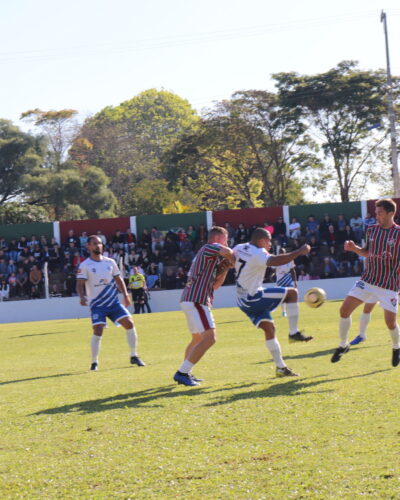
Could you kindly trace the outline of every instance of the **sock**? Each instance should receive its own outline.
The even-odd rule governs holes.
[[[371,314],[369,313],[365,313],[363,312],[360,317],[359,322],[359,335],[364,339],[366,339],[366,333],[367,327],[369,323],[371,318]]]
[[[135,327],[131,328],[133,329],[127,329],[126,331],[126,335],[127,341],[131,350],[131,356],[135,356],[137,355],[136,350],[138,339]]]
[[[286,312],[286,303],[283,302],[281,305],[281,308],[282,312]]]
[[[399,349],[400,347],[400,342],[399,327],[396,323],[396,327],[394,329],[390,330],[389,331],[390,335],[392,339],[393,347],[393,349]]]
[[[190,362],[187,360],[185,360],[180,367],[178,371],[182,372],[180,373],[184,373],[188,374],[191,370],[194,365],[194,364]]]
[[[101,344],[101,336],[98,336],[93,334],[91,338],[91,347],[92,359],[92,363],[94,362],[98,362],[98,358]]]
[[[352,319],[351,316],[347,318],[343,318],[341,316],[339,322],[339,326],[340,346],[345,348],[348,343],[348,333],[350,329],[352,323]]]
[[[266,340],[266,345],[272,356],[275,363],[277,367],[282,368],[286,366],[284,362],[282,357],[280,344],[277,338],[274,338],[270,340]]]
[[[298,329],[298,328],[299,307],[297,302],[292,302],[294,303],[288,303],[286,304],[287,308],[287,316],[289,324],[289,335],[293,335],[297,333]]]

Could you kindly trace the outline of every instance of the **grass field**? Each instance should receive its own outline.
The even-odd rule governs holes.
[[[354,348],[336,365],[330,364],[330,355],[337,342],[337,302],[329,302],[317,311],[302,306],[300,326],[316,338],[306,345],[287,344],[287,320],[276,316],[278,334],[288,366],[301,373],[300,379],[278,379],[261,335],[237,308],[214,310],[218,328],[218,341],[196,368],[195,374],[207,380],[199,387],[189,388],[171,382],[189,338],[182,313],[176,312],[135,316],[140,341],[139,353],[148,364],[145,368],[130,367],[124,331],[113,326],[104,333],[99,372],[88,372],[90,327],[88,319],[0,325],[0,499],[36,498],[209,499],[313,499],[400,498],[400,411],[399,407],[400,369],[391,368],[391,346],[380,310],[374,311],[367,342]],[[356,334],[357,313],[350,334]]]

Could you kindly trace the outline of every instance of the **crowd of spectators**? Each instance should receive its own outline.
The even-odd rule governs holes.
[[[24,236],[7,241],[0,236],[0,300],[31,298],[39,298],[44,296],[44,266],[47,262],[49,290],[51,296],[71,296],[75,294],[77,269],[81,261],[87,257],[86,245],[88,236],[86,232],[82,232],[78,237],[71,228],[65,241],[61,242],[41,236],[32,235],[29,239]],[[187,280],[187,274],[192,260],[197,251],[207,240],[207,229],[203,223],[199,227],[173,228],[164,233],[155,227],[144,230],[138,239],[128,228],[125,232],[117,230],[110,240],[99,230],[96,234],[102,239],[105,255],[112,258],[116,261],[127,284],[134,265],[145,276],[148,289],[160,288],[165,289],[183,288]],[[332,278],[361,275],[363,261],[354,253],[343,251],[343,243],[350,238],[361,245],[367,227],[376,221],[369,213],[364,219],[356,214],[348,221],[344,215],[339,215],[334,219],[327,214],[319,222],[314,215],[309,215],[305,224],[301,224],[294,216],[287,227],[282,217],[273,223],[267,221],[262,225],[271,232],[273,240],[273,253],[278,252],[280,247],[285,247],[288,252],[307,242],[311,247],[309,256],[301,256],[295,260],[297,274],[299,280]],[[247,227],[241,222],[236,228],[226,222],[229,246],[248,241],[255,226]],[[234,273],[232,269],[225,282],[229,284],[234,282]],[[267,279],[273,280],[273,276],[267,275]]]

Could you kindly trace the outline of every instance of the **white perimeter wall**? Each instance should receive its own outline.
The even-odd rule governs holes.
[[[6,323],[60,319],[76,319],[89,317],[89,309],[80,305],[77,297],[70,298],[57,298],[30,300],[3,302],[0,303],[0,323]],[[357,278],[346,278],[323,280],[299,281],[300,300],[302,301],[305,291],[312,287],[321,287],[326,291],[328,299],[343,299]],[[151,296],[150,305],[153,312],[159,312],[179,310],[179,301],[182,290],[171,290],[167,291],[155,291],[151,292]],[[229,307],[235,307],[235,293],[234,286],[228,286],[218,289],[215,295],[215,299],[214,308]]]

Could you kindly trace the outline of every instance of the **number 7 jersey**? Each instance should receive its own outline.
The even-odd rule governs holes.
[[[235,264],[237,291],[240,295],[244,294],[253,295],[262,288],[264,278],[267,265],[270,255],[264,248],[260,248],[250,243],[243,244],[239,244],[232,249],[236,260]]]

